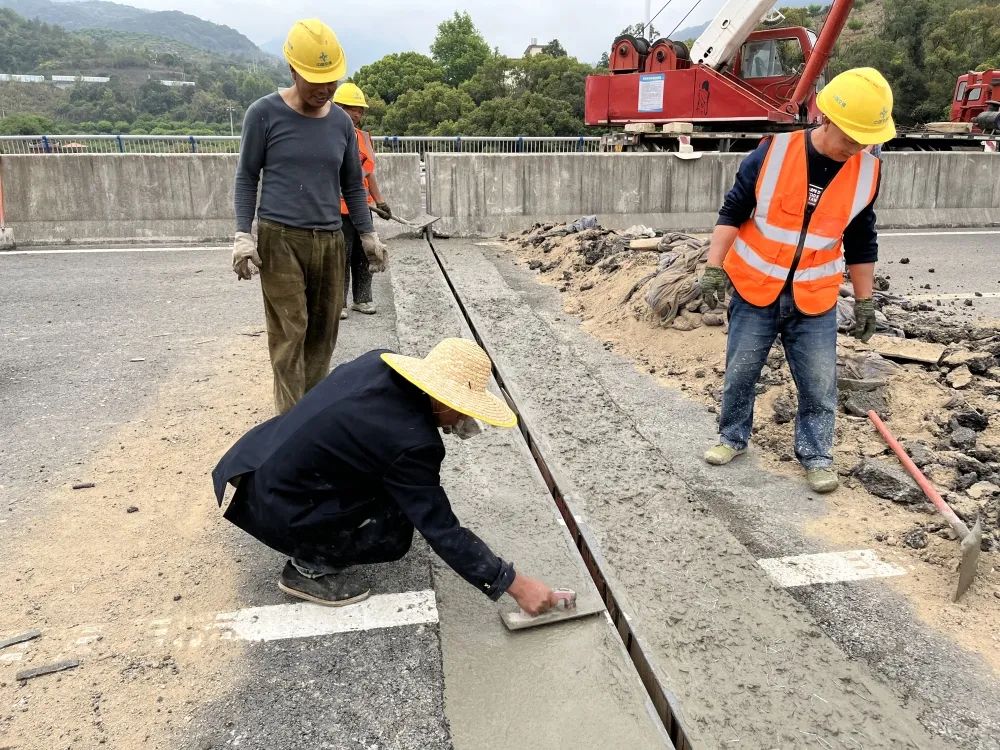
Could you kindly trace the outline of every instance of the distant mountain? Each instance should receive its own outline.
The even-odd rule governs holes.
[[[248,58],[260,58],[264,53],[249,39],[230,27],[209,22],[194,16],[176,11],[149,11],[103,0],[85,0],[81,2],[53,2],[49,0],[0,0],[0,7],[9,8],[24,17],[38,20],[70,30],[97,29],[151,35],[173,40],[221,56],[232,55]]]
[[[670,38],[681,41],[698,38],[707,28],[710,22],[709,20],[701,24],[683,28],[675,32]],[[825,5],[825,1],[821,3],[816,0],[780,0],[775,4],[775,8],[789,7],[798,8]],[[1,4],[5,0],[0,0]]]

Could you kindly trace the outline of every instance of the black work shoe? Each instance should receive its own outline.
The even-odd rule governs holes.
[[[282,591],[294,597],[327,606],[343,606],[359,602],[368,598],[370,591],[367,587],[346,573],[333,573],[314,578],[310,578],[300,573],[289,560],[282,571],[278,585]]]

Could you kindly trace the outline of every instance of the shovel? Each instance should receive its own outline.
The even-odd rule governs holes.
[[[372,211],[377,215],[384,220],[391,220],[419,231],[422,231],[436,222],[439,221],[440,217],[433,216],[426,213],[420,214],[411,221],[404,219],[393,214],[388,215],[376,207],[372,207]]]
[[[981,548],[982,536],[981,520],[977,519],[976,523],[971,531],[944,500],[935,488],[910,458],[874,410],[868,412],[868,416],[882,437],[896,455],[904,467],[951,526],[960,540],[961,559],[959,565],[959,581],[953,601],[958,601],[971,585],[977,573]]]
[[[508,629],[514,631],[542,626],[584,617],[604,611],[606,606],[598,597],[587,597],[582,601],[578,601],[576,592],[568,589],[555,589],[554,593],[557,599],[556,605],[548,611],[540,615],[534,616],[527,614],[523,610],[501,613],[501,618]]]

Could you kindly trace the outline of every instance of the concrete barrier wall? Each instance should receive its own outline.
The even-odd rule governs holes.
[[[537,221],[564,221],[595,213],[603,226],[622,229],[635,224],[691,231],[706,231],[713,226],[724,195],[732,183],[743,154],[705,154],[693,159],[682,159],[672,154],[558,154],[536,155],[429,154],[427,166],[428,212],[442,216],[439,226],[444,231],[463,236],[489,236],[523,229]],[[882,192],[876,208],[882,227],[971,226],[1000,224],[1000,155],[981,153],[886,153]]]
[[[59,154],[0,157],[7,225],[12,228],[17,245],[77,243],[179,242],[183,243],[228,241],[234,232],[233,187],[237,156],[218,154],[178,154],[136,155]],[[409,217],[423,211],[419,161],[417,155],[387,155],[378,157],[380,185],[396,211]],[[379,231],[388,236],[407,230],[400,225],[377,220]]]

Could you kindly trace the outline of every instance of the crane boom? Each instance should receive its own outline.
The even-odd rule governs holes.
[[[703,64],[719,71],[733,59],[746,39],[761,20],[772,9],[777,0],[728,0],[706,29],[695,42],[691,50],[691,62],[698,64]]]

